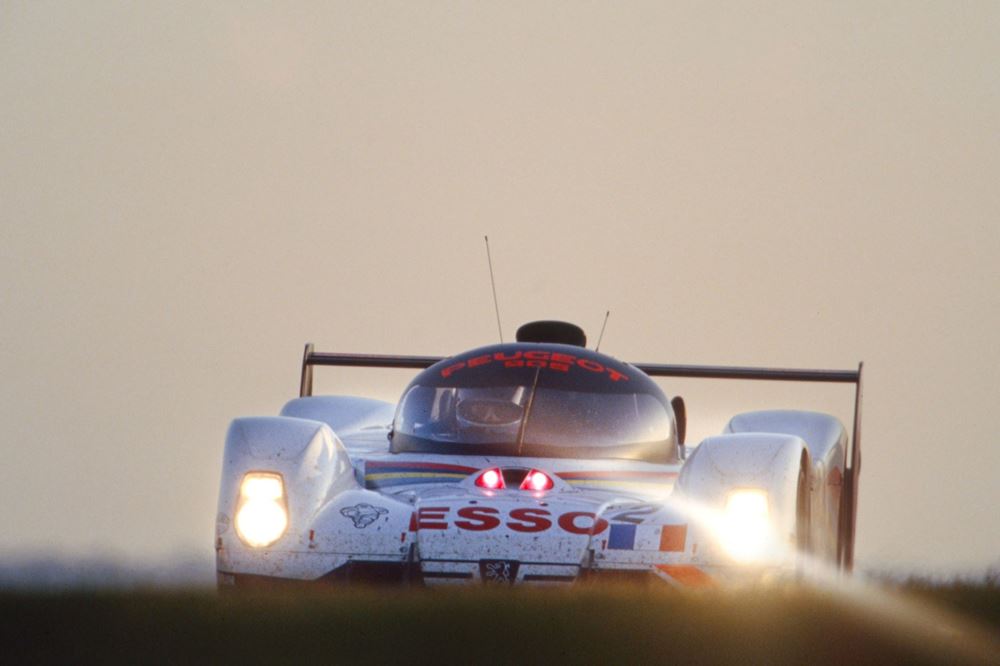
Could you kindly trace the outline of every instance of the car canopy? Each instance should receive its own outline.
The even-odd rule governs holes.
[[[484,347],[438,362],[420,373],[407,388],[397,409],[392,434],[391,451],[455,454],[591,458],[623,458],[665,463],[678,461],[676,427],[668,399],[656,384],[638,368],[582,347],[544,343],[513,343]]]

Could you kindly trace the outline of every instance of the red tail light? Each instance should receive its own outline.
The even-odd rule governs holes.
[[[520,490],[539,491],[544,491],[552,489],[554,484],[553,480],[548,475],[541,471],[533,469],[528,472],[520,486]]]
[[[482,472],[475,481],[475,485],[479,487],[491,490],[505,489],[505,485],[502,472],[499,468],[492,468]]]

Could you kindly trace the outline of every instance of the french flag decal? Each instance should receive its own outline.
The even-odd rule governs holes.
[[[606,547],[610,550],[628,550],[674,552],[684,552],[686,546],[687,524],[673,525],[640,525],[628,523],[613,523],[610,527]]]

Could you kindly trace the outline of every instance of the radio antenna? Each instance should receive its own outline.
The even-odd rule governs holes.
[[[599,349],[605,330],[610,314],[610,310],[608,310],[605,317],[595,349],[595,351],[599,351]]]
[[[503,343],[503,338],[500,315],[496,291],[494,274],[489,243],[488,236],[484,236],[486,247],[491,283],[492,292],[495,308],[500,342]]]

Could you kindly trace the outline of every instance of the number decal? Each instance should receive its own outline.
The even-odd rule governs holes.
[[[626,522],[636,524],[641,524],[645,518],[659,510],[662,506],[655,504],[639,504],[619,513],[609,516],[610,520],[618,522]]]

